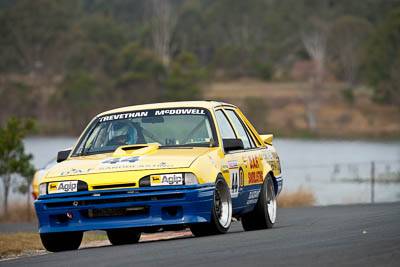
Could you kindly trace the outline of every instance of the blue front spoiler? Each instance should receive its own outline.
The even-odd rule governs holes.
[[[186,186],[164,186],[106,190],[86,191],[53,195],[40,196],[34,204],[39,221],[39,233],[44,233],[76,231],[102,230],[133,227],[149,227],[206,222],[210,222],[215,183]]]

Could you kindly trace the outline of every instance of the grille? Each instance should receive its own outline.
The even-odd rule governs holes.
[[[114,208],[91,209],[81,211],[82,216],[86,218],[96,218],[111,217],[115,217],[134,216],[145,215],[149,213],[149,208],[146,206],[143,207],[130,207],[122,208],[123,207]]]
[[[93,189],[110,189],[114,188],[131,187],[135,187],[136,185],[136,183],[127,183],[125,184],[119,184],[105,185],[93,186]]]
[[[184,199],[184,193],[175,193],[173,194],[167,194],[148,196],[134,196],[115,198],[108,198],[96,199],[76,201],[67,201],[47,203],[46,206],[50,208],[77,206],[93,205],[104,204],[123,203],[130,202],[153,201],[157,200]]]

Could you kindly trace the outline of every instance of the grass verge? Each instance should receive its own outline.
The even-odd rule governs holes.
[[[8,233],[4,234],[0,234],[0,258],[5,258],[11,255],[17,255],[25,251],[44,250],[38,234],[34,233]]]
[[[316,203],[316,199],[312,191],[308,190],[305,190],[301,185],[296,191],[292,192],[282,192],[279,196],[277,200],[277,203],[278,207],[299,207],[310,206]]]
[[[35,251],[40,251],[45,252],[41,242],[39,234],[35,233],[2,233],[0,236],[0,259],[3,259],[17,256],[23,253],[27,255],[34,254]],[[93,234],[84,234],[82,244],[87,244],[92,242],[108,240],[107,236],[104,234]]]
[[[15,203],[13,204],[8,206],[8,213],[6,216],[3,211],[0,214],[0,223],[7,223],[26,222],[32,222],[37,221],[37,219],[35,211],[32,202],[27,208],[27,204],[23,203]]]

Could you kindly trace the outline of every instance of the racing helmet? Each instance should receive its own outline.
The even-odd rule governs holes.
[[[137,139],[137,131],[130,121],[128,120],[124,120],[122,121],[117,121],[112,123],[112,126],[110,132],[110,140],[116,138],[120,137],[121,138],[126,138],[125,144],[129,145],[130,144],[135,144],[135,143]]]

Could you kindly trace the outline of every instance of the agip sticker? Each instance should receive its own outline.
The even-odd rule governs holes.
[[[158,186],[177,185],[183,185],[183,175],[181,174],[163,174],[159,175],[153,175],[150,177],[151,185],[152,186]]]
[[[64,181],[62,182],[53,182],[48,184],[48,193],[51,194],[58,193],[77,192],[77,189],[78,181]]]

